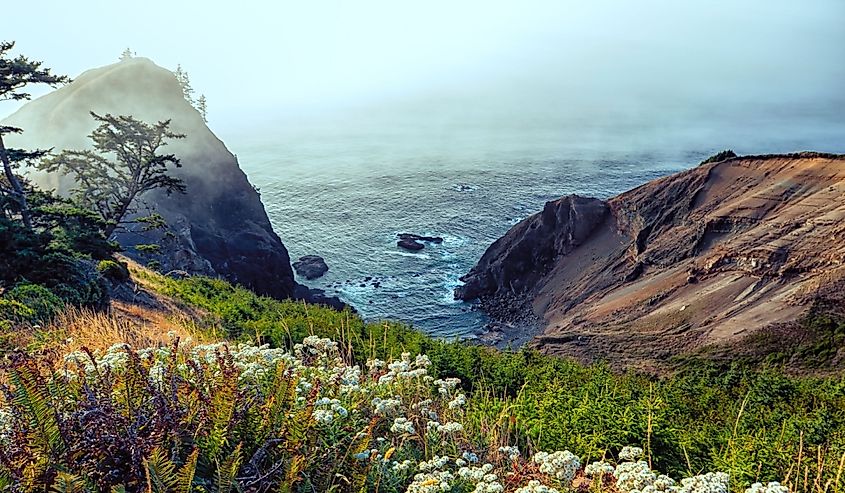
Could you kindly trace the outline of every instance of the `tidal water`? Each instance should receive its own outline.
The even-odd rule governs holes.
[[[426,332],[446,338],[471,337],[485,326],[484,315],[453,299],[452,291],[489,245],[520,220],[540,210],[545,202],[570,193],[606,198],[649,181],[696,165],[704,158],[726,148],[747,154],[813,150],[845,153],[845,120],[837,110],[774,113],[769,110],[732,111],[718,114],[569,118],[546,114],[527,116],[476,114],[441,107],[437,111],[395,112],[349,112],[345,114],[285,118],[222,136],[261,195],[273,225],[294,259],[311,253],[324,257],[331,270],[317,281],[298,281],[341,297],[369,320],[391,319],[405,321]],[[428,244],[418,253],[397,248],[397,233],[403,232],[444,237],[443,244]]]

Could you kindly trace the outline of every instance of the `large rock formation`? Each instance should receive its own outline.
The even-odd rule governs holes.
[[[151,193],[143,198],[149,207],[163,215],[169,224],[168,231],[144,232],[138,228],[120,234],[118,238],[130,256],[144,262],[153,258],[161,263],[164,270],[182,270],[192,273],[221,276],[266,295],[283,298],[307,294],[295,284],[287,250],[273,230],[258,194],[240,168],[235,157],[205,124],[202,117],[183,97],[181,88],[173,73],[144,58],[132,58],[115,64],[85,72],[72,83],[27,104],[2,122],[24,128],[24,134],[8,136],[10,146],[30,148],[81,149],[91,147],[88,135],[96,125],[89,112],[131,115],[144,121],[171,120],[172,131],[188,135],[185,139],[173,141],[164,151],[176,153],[184,166],[174,171],[187,185],[187,194]],[[73,185],[66,177],[30,172],[28,176],[41,186],[67,193]],[[159,243],[163,249],[161,255],[150,255],[133,249],[134,244]]]
[[[455,291],[457,299],[479,299],[499,321],[525,320],[519,309],[527,309],[539,322],[533,343],[547,353],[567,355],[585,360],[608,359],[622,366],[648,366],[678,354],[735,344],[763,329],[794,321],[820,300],[842,307],[845,278],[845,156],[804,153],[788,155],[748,156],[710,163],[649,183],[606,201],[571,196],[547,204],[543,211],[519,223],[489,248],[478,264],[463,279],[466,284]]]

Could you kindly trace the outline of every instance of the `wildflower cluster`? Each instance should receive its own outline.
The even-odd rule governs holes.
[[[746,493],[789,493],[789,489],[778,482],[770,482],[765,485],[759,482],[753,484],[748,488],[746,489]]]
[[[557,451],[551,454],[544,452],[539,452],[534,455],[533,460],[539,467],[540,472],[555,478],[563,484],[568,484],[572,482],[575,476],[576,472],[580,467],[580,459],[568,451]]]

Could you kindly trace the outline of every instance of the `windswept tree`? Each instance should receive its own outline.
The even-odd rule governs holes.
[[[196,108],[203,118],[204,122],[208,123],[207,114],[207,100],[204,94],[198,98]]]
[[[185,100],[189,102],[193,106],[195,103],[193,97],[194,90],[191,86],[189,78],[188,73],[182,69],[181,65],[179,64],[174,72],[174,74],[182,89]]]
[[[32,84],[46,84],[50,86],[54,86],[70,81],[67,77],[52,74],[50,70],[42,67],[42,62],[32,61],[23,56],[11,58],[9,53],[14,46],[14,42],[0,42],[0,101],[9,100],[17,101],[31,99],[31,94],[25,92],[26,87]],[[31,214],[27,201],[26,191],[19,178],[15,175],[14,168],[15,161],[37,158],[44,155],[45,151],[37,151],[29,152],[5,148],[3,136],[12,133],[21,133],[22,129],[9,126],[0,126],[0,160],[3,166],[4,178],[0,183],[0,192],[14,203],[24,224],[28,229],[32,228]]]
[[[122,61],[128,60],[134,57],[134,53],[132,51],[128,46],[122,53],[119,60]]]
[[[106,223],[105,234],[109,238],[117,227],[135,221],[127,221],[127,217],[138,210],[138,201],[144,194],[160,188],[169,194],[173,192],[185,193],[184,181],[170,175],[172,168],[181,167],[180,161],[175,155],[160,152],[170,139],[180,139],[186,136],[170,131],[170,120],[149,124],[128,116],[99,115],[91,111],[92,117],[100,124],[89,136],[93,142],[94,150],[67,150],[52,158],[42,162],[38,168],[48,172],[57,172],[72,176],[77,184],[72,193],[80,202],[98,213]]]

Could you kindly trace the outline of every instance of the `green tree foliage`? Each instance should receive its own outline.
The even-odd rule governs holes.
[[[14,46],[14,42],[0,42],[0,101],[9,100],[17,101],[31,99],[31,94],[25,92],[27,86],[35,84],[46,84],[50,86],[54,86],[70,81],[67,77],[52,74],[50,70],[42,67],[42,62],[32,61],[23,56],[13,58],[8,54]],[[13,198],[24,225],[28,228],[32,227],[30,210],[25,190],[19,178],[14,174],[14,162],[10,155],[17,152],[5,147],[3,135],[11,133],[19,133],[23,130],[16,127],[0,126],[0,160],[3,164],[4,178],[0,183],[0,191],[3,195]]]
[[[711,156],[701,162],[700,165],[723,161],[729,159],[736,158],[737,154],[732,150],[728,149]]]
[[[97,260],[110,259],[116,247],[101,234],[105,224],[94,212],[76,206],[71,202],[31,188],[24,182],[30,198],[33,228],[28,228],[19,220],[0,215],[0,290],[5,290],[0,302],[6,309],[0,310],[0,327],[30,322],[41,322],[55,313],[55,298],[61,299],[61,304],[102,307],[108,302],[107,290],[93,264]],[[23,303],[31,312],[26,317],[16,312],[14,303]]]
[[[177,192],[184,193],[185,185],[181,180],[170,175],[172,168],[181,166],[180,160],[173,154],[161,153],[161,149],[168,144],[168,140],[183,138],[182,134],[173,133],[170,129],[170,120],[149,124],[128,116],[99,115],[91,111],[92,117],[101,124],[89,135],[94,144],[94,150],[67,150],[39,164],[39,169],[49,172],[57,172],[72,176],[77,184],[73,192],[78,201],[98,213],[105,222],[104,234],[108,237],[120,226],[126,223],[127,216],[137,211],[138,201],[143,195],[151,191],[161,189],[168,193]]]

